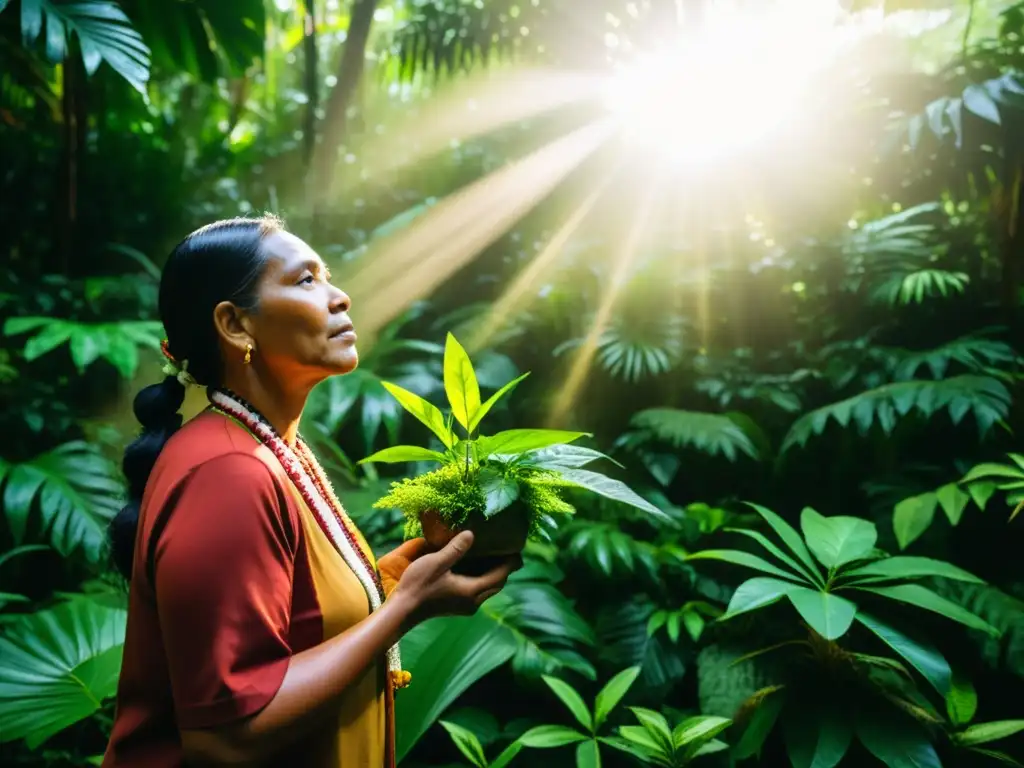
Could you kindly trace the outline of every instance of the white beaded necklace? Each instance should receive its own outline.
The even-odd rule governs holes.
[[[294,451],[255,409],[238,396],[221,389],[211,389],[207,395],[215,408],[238,421],[271,450],[317,519],[321,527],[345,562],[356,576],[365,591],[372,611],[379,610],[385,598],[376,570],[365,555],[354,533],[355,527],[345,512],[321,466],[300,436]],[[402,670],[399,647],[396,643],[386,653],[389,676],[394,687],[406,687],[411,676]]]

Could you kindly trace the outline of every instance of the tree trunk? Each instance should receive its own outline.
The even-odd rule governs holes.
[[[56,217],[56,242],[55,267],[59,274],[70,276],[72,265],[71,255],[76,245],[78,230],[78,189],[81,169],[80,165],[84,153],[88,118],[85,96],[86,92],[86,76],[77,45],[71,44],[64,62],[61,104],[62,116],[62,149],[58,171]]]
[[[327,100],[324,119],[320,131],[320,140],[313,151],[313,161],[310,171],[309,192],[311,196],[314,233],[322,223],[323,213],[331,207],[330,197],[338,150],[345,140],[349,111],[363,74],[366,48],[372,23],[378,0],[353,0],[349,26],[336,73],[337,81]]]
[[[303,4],[303,51],[305,68],[304,73],[304,88],[307,99],[307,106],[304,118],[303,135],[303,160],[307,168],[313,157],[317,132],[317,111],[319,104],[319,82],[315,0],[306,0]]]

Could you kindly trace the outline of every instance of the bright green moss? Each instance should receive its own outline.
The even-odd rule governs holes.
[[[411,537],[422,535],[419,518],[424,511],[435,511],[451,528],[463,524],[471,513],[483,510],[486,506],[486,497],[477,484],[478,472],[472,469],[468,474],[461,463],[453,463],[423,475],[392,483],[390,492],[374,504],[374,508],[389,508],[402,510],[407,519],[404,535]],[[542,515],[567,515],[575,512],[575,508],[561,497],[560,490],[574,486],[555,472],[527,467],[513,467],[508,470],[519,483],[519,503],[529,511],[531,533],[536,532],[538,518]]]

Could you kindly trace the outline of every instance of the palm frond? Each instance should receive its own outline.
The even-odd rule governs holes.
[[[900,419],[913,412],[929,418],[946,409],[954,424],[958,424],[970,412],[975,418],[980,433],[983,437],[994,424],[1007,416],[1011,401],[1010,393],[1002,382],[990,376],[967,374],[937,381],[908,381],[886,384],[808,413],[795,422],[783,442],[782,451],[798,445],[803,446],[813,436],[822,434],[830,422],[834,421],[844,428],[853,424],[861,434],[865,434],[877,424],[887,434],[891,434]]]
[[[667,408],[655,408],[637,412],[630,421],[631,431],[620,437],[619,444],[625,447],[639,447],[655,442],[667,443],[676,448],[693,448],[712,455],[721,455],[733,462],[741,453],[758,460],[761,456],[755,442],[764,443],[763,435],[751,435],[732,416]],[[753,423],[745,419],[747,429],[757,429]]]
[[[609,375],[632,383],[666,374],[681,362],[684,352],[686,318],[672,310],[657,316],[632,312],[619,314],[597,340],[596,360]],[[552,353],[557,356],[582,345],[585,339],[576,338],[559,345]]]
[[[389,54],[392,61],[387,69],[390,79],[409,82],[419,74],[431,73],[436,77],[498,62],[516,60],[522,53],[540,59],[544,46],[538,41],[539,33],[551,16],[552,1],[528,2],[517,0],[415,0],[409,4],[408,16],[393,33]]]
[[[150,65],[150,50],[119,5],[111,0],[22,0],[21,7],[22,34],[27,46],[34,43],[43,32],[45,23],[46,57],[53,63],[62,63],[67,56],[69,38],[73,33],[78,39],[85,68],[91,76],[104,60],[139,92],[145,95]]]
[[[0,484],[3,488],[3,509],[16,543],[24,539],[33,510],[37,510],[41,518],[41,529],[47,533],[52,546],[65,557],[79,550],[92,562],[98,562],[105,546],[107,526],[122,504],[123,488],[117,477],[116,468],[93,446],[83,442],[75,441],[64,444],[25,463],[8,463],[0,458]]]

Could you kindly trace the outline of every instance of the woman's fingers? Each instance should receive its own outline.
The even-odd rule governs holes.
[[[496,592],[501,590],[511,573],[521,567],[522,561],[518,556],[513,558],[509,558],[506,562],[479,576],[469,578],[468,590],[469,594],[476,595],[492,591]]]
[[[460,560],[466,555],[472,545],[474,538],[473,532],[467,530],[459,533],[450,541],[437,553],[439,564],[444,570],[449,570]]]

